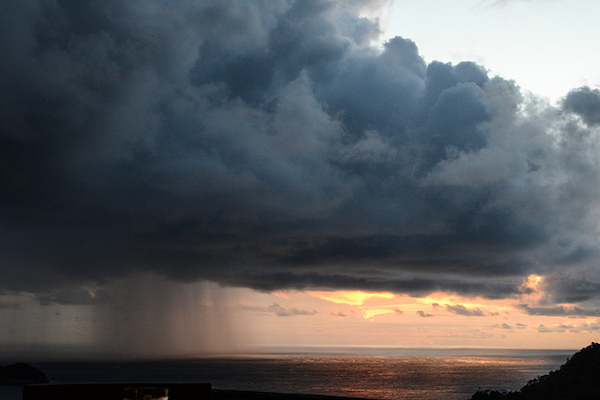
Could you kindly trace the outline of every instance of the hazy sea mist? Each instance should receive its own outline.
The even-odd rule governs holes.
[[[33,364],[44,372],[52,382],[116,382],[121,381],[210,382],[215,389],[223,389],[330,395],[382,399],[442,400],[467,399],[479,388],[503,389],[520,389],[527,381],[556,369],[576,351],[566,350],[431,349],[341,348],[282,348],[268,354],[251,354],[231,356],[218,356],[173,360],[124,362],[41,362]],[[21,398],[14,388],[3,388],[6,394],[2,398]]]

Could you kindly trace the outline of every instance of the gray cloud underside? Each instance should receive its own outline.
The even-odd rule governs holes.
[[[485,313],[485,312],[478,308],[474,309],[469,309],[462,305],[451,305],[447,304],[445,308],[448,312],[459,315],[466,316],[481,316],[490,315]]]
[[[287,309],[276,303],[274,303],[266,307],[253,307],[249,306],[243,307],[243,309],[263,314],[268,314],[272,313],[279,317],[302,316],[306,316],[318,314],[318,311],[314,310],[304,310],[295,308]],[[340,313],[335,316],[346,316]]]
[[[553,306],[545,307],[531,307],[525,304],[518,306],[522,311],[529,315],[557,316],[581,317],[600,316],[600,310],[596,309],[592,310],[578,307]]]
[[[419,315],[424,318],[433,317],[434,315],[427,313],[421,310],[418,310],[416,313]]]
[[[271,1],[239,2],[178,0],[171,2],[32,0],[0,4],[0,102],[0,219],[3,290],[36,292],[47,302],[93,301],[85,292],[59,292],[69,285],[102,284],[135,271],[153,271],[179,281],[207,280],[263,290],[294,288],[350,288],[424,294],[439,290],[497,298],[518,294],[522,277],[532,273],[573,275],[597,287],[599,176],[600,91],[587,88],[573,90],[557,108],[523,97],[514,82],[488,75],[484,67],[468,62],[452,65],[436,62],[425,64],[412,40],[396,37],[379,49],[368,43],[380,34],[377,22],[355,16],[358,8],[376,6],[376,2],[358,1],[343,6],[332,1]],[[567,286],[554,285],[557,299],[568,297]],[[581,288],[582,299],[589,300],[599,293]]]

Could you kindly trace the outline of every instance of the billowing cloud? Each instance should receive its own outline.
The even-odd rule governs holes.
[[[425,295],[439,290],[497,299],[518,296],[523,277],[534,273],[548,277],[557,301],[597,300],[599,246],[597,238],[600,197],[599,91],[581,87],[567,94],[561,106],[550,106],[522,96],[515,81],[489,75],[484,66],[469,62],[450,64],[423,61],[415,42],[396,36],[380,48],[370,43],[381,34],[377,22],[357,15],[360,7],[376,7],[378,2],[293,1],[287,0],[232,3],[196,0],[117,2],[35,0],[0,4],[1,99],[0,158],[0,220],[3,291],[35,293],[40,303],[89,304],[96,300],[86,290],[141,271],[155,273],[174,281],[204,281],[268,291],[295,288],[364,290]],[[552,277],[568,277],[561,283]]]
[[[589,125],[600,125],[600,90],[596,89],[593,90],[588,87],[584,87],[579,89],[571,91],[565,98],[563,104],[564,108],[580,116],[583,120],[583,121]]]

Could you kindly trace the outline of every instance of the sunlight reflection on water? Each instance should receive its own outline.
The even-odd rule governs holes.
[[[516,356],[512,354],[461,354],[437,356],[400,355],[328,354],[293,353],[179,360],[149,362],[77,363],[40,363],[35,366],[43,370],[52,382],[110,382],[127,381],[210,382],[215,389],[241,390],[328,395],[383,399],[414,400],[450,400],[469,399],[479,388],[502,389],[519,389],[531,379],[557,369],[573,353],[569,352],[546,352]]]

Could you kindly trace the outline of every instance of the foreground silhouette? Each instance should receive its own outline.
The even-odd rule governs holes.
[[[505,393],[494,391],[479,391],[472,396],[470,400],[493,400],[497,399],[510,400],[590,400],[600,399],[600,344],[592,343],[588,347],[584,348],[575,354],[563,365],[556,371],[529,381],[520,391]]]
[[[16,363],[4,367],[0,367],[0,384],[5,385],[20,385],[29,384],[48,383],[49,381],[43,372],[36,368],[28,364],[22,363]]]

